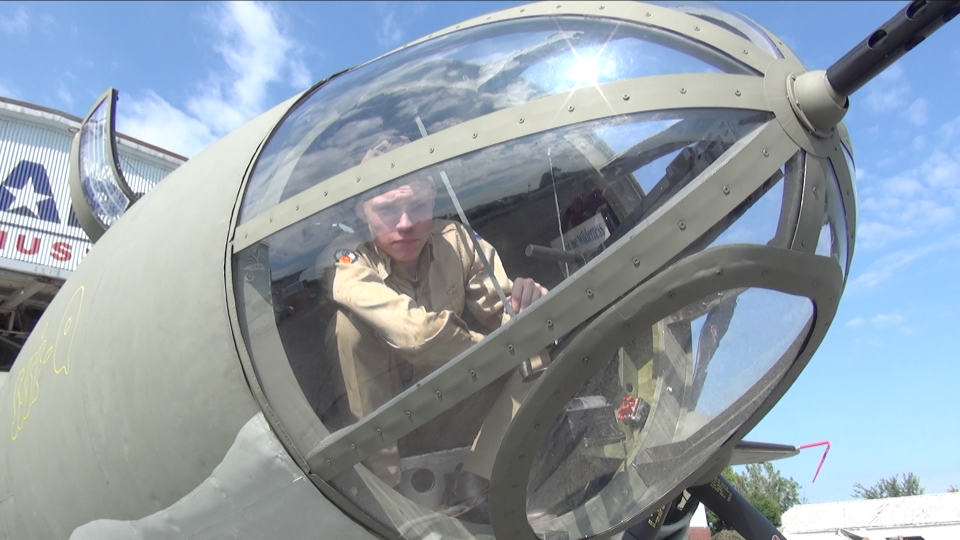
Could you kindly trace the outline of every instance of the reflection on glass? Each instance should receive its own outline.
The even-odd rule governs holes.
[[[712,247],[727,244],[742,243],[765,244],[773,240],[777,232],[783,199],[784,182],[778,174],[769,184],[760,189],[757,196],[749,200],[743,215],[732,225],[726,228],[710,245]]]
[[[129,205],[129,201],[116,182],[110,159],[109,148],[112,143],[107,118],[108,103],[106,99],[97,107],[86,123],[82,126],[80,134],[80,179],[85,199],[96,217],[106,228],[110,227],[123,213]]]
[[[783,58],[782,54],[770,38],[754,21],[739,13],[732,11],[728,11],[711,3],[694,0],[673,0],[664,2],[655,2],[659,4],[675,7],[680,11],[684,12],[717,25],[741,37],[750,41],[773,58]]]
[[[826,210],[815,254],[832,257],[840,264],[842,272],[846,277],[848,254],[848,240],[847,221],[838,181],[831,162],[823,159],[823,167],[827,171],[826,184]]]
[[[488,506],[489,476],[500,443],[514,412],[508,399],[522,400],[522,394],[529,385],[523,382],[516,371],[493,382],[401,439],[394,445],[367,459],[360,466],[342,473],[330,482],[334,487],[354,500],[359,506],[385,526],[400,531],[403,538],[429,538],[431,533],[441,538],[493,538]],[[395,462],[400,468],[400,476],[391,479],[382,475],[382,463]]]
[[[785,192],[800,192],[804,178],[804,152],[800,151],[785,162],[783,166],[766,180],[757,190],[711,230],[705,236],[693,249],[699,251],[699,246],[709,241],[711,247],[727,244],[744,243],[773,245],[779,247],[788,247],[796,224],[793,215],[799,211],[799,198],[792,200]]]
[[[235,263],[242,329],[251,351],[254,363],[286,356],[308,403],[332,433],[374,413],[403,391],[416,390],[420,380],[470,348],[525,309],[519,287],[547,294],[673,197],[741,139],[771,120],[768,112],[688,109],[609,118],[552,130],[477,151],[419,170],[325,209],[240,252]],[[377,497],[401,497],[400,507],[441,514],[459,523],[488,527],[488,517],[471,505],[476,493],[484,494],[499,441],[480,453],[486,461],[474,468],[465,455],[478,431],[496,434],[496,401],[515,394],[517,378],[530,380],[550,363],[551,345],[517,371],[469,398],[395,444],[389,444],[333,484],[349,490],[360,471],[379,486]],[[418,474],[425,460],[448,464],[466,463],[459,471],[475,475],[447,480],[443,466]],[[385,136],[374,152],[396,151],[408,141]],[[405,514],[382,518],[396,527],[412,518]],[[763,214],[775,224],[779,214]]]
[[[513,302],[503,311],[517,277],[530,278],[547,289],[552,289],[673,196],[736,141],[765,122],[769,115],[747,111],[689,111],[650,113],[586,123],[516,140],[429,167],[329,208],[265,239],[280,333],[290,357],[302,357],[304,365],[317,360],[316,351],[327,351],[319,357],[322,373],[335,372],[345,355],[396,359],[395,366],[365,376],[391,381],[378,391],[348,387],[327,395],[362,394],[365,406],[351,405],[353,414],[342,420],[349,424],[370,412],[477,342],[512,316]],[[328,329],[323,343],[300,344],[305,339],[316,341],[317,331],[306,337],[300,319],[313,310],[324,315],[308,324],[320,331]],[[605,143],[605,137],[622,141],[627,133],[649,134],[618,153]],[[660,177],[648,192],[638,183],[637,176]],[[648,123],[669,128],[650,134],[636,126]],[[386,328],[377,310],[385,310],[397,328]],[[392,294],[389,304],[366,295]],[[658,158],[667,153],[675,156],[666,164]],[[346,346],[348,332],[358,346]],[[334,422],[327,426],[336,429],[345,424]]]
[[[120,163],[120,169],[124,175],[124,179],[127,183],[132,191],[140,196],[152,190],[170,171],[135,160],[129,158],[122,153],[117,156]]]
[[[651,75],[712,72],[753,73],[744,66],[681,36],[627,22],[579,17],[541,17],[483,25],[442,36],[398,52],[344,74],[321,86],[284,120],[258,160],[243,199],[240,216],[242,223],[272,206],[324,180],[359,164],[366,152],[386,136],[406,136],[410,141],[420,136],[417,118],[430,134],[495,111],[573,89]]]
[[[799,352],[812,323],[813,305],[808,299],[774,291],[750,288],[714,293],[674,313],[623,344],[599,372],[585,382],[550,429],[537,454],[528,484],[527,512],[530,524],[539,535],[561,530],[578,539],[599,534],[631,518],[700,465],[747,418],[785,372]]]

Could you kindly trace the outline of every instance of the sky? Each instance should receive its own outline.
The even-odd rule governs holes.
[[[851,97],[851,108],[844,121],[852,137],[857,166],[858,226],[855,254],[837,317],[824,342],[794,386],[752,432],[747,439],[800,445],[829,439],[832,447],[816,483],[811,482],[823,450],[812,449],[776,464],[783,474],[800,482],[802,496],[812,503],[849,500],[855,483],[870,485],[882,478],[913,471],[930,494],[960,484],[960,430],[955,415],[960,408],[960,279],[960,98],[960,22],[953,21]],[[120,90],[118,130],[189,157],[265,110],[331,74],[372,59],[404,43],[474,16],[512,6],[517,2],[331,2],[278,4],[183,2],[159,3],[1,2],[0,15],[0,95],[84,116],[97,97],[110,85]],[[750,17],[780,37],[812,69],[825,69],[906,4],[902,2],[719,2]]]

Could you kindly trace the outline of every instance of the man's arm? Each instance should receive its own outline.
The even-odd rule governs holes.
[[[470,331],[458,315],[448,310],[431,312],[422,307],[418,307],[410,297],[397,292],[385,285],[376,270],[358,262],[353,264],[336,264],[332,287],[332,297],[340,307],[371,328],[392,348],[414,365],[442,365],[483,338],[482,334]]]
[[[464,250],[472,255],[468,259],[468,270],[466,291],[467,305],[478,321],[494,329],[509,318],[483,263],[463,229],[460,238],[461,243],[465,243]],[[514,311],[518,314],[549,291],[545,288],[531,278],[520,277],[512,281],[508,278],[495,248],[483,239],[479,239],[478,243],[494,271],[495,276]]]
[[[505,309],[495,286],[464,227],[456,223],[456,240],[459,244],[458,249],[462,256],[465,273],[465,300],[466,306],[480,323],[493,330],[510,319]],[[478,239],[478,244],[483,251],[505,295],[509,298],[513,284],[506,274],[501,261],[494,247],[483,239]]]

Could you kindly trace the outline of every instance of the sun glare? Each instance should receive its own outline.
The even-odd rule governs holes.
[[[595,85],[599,76],[600,68],[597,57],[591,57],[589,58],[579,57],[571,68],[570,77],[577,81],[576,86],[579,87],[586,85]]]

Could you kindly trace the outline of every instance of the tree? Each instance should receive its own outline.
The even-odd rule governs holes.
[[[870,487],[866,487],[858,483],[854,484],[854,491],[851,496],[855,498],[864,499],[873,499],[919,495],[924,494],[925,490],[921,487],[919,478],[911,472],[901,475],[902,479],[895,475],[893,477],[881,479],[877,483]]]
[[[802,502],[799,492],[799,483],[790,478],[783,477],[777,469],[768,462],[757,464],[747,464],[743,473],[737,473],[730,467],[725,468],[722,475],[728,481],[775,526],[780,527],[782,514],[796,504]],[[707,517],[711,532],[715,534],[731,528],[715,514],[708,510]]]
[[[947,493],[960,493],[960,489],[957,485],[951,484],[948,489]]]

